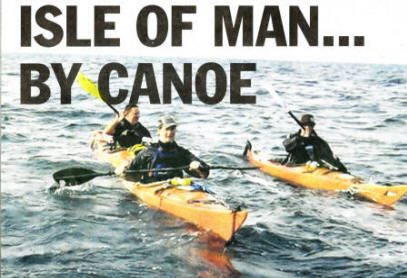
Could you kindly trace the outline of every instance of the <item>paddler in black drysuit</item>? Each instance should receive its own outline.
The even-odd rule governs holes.
[[[287,139],[283,141],[283,145],[288,153],[287,157],[283,160],[282,164],[289,165],[293,165],[304,164],[310,161],[313,162],[313,161],[317,162],[320,166],[339,171],[347,172],[347,169],[333,153],[327,142],[318,136],[314,131],[315,122],[313,116],[309,114],[304,114],[301,118],[301,123],[305,129],[300,129],[297,133],[291,134]]]
[[[119,147],[127,148],[142,142],[143,137],[151,138],[150,132],[139,122],[140,114],[139,108],[136,104],[130,103],[125,107],[123,112],[116,116],[114,120],[105,128],[104,133],[113,136],[112,150]]]
[[[209,174],[209,168],[206,163],[199,159],[186,149],[180,146],[175,142],[176,122],[172,116],[165,115],[159,118],[158,131],[159,138],[158,142],[152,143],[144,150],[140,151],[133,160],[127,170],[151,169],[170,168],[189,166],[185,171],[192,176],[200,178],[207,178]],[[183,170],[170,170],[172,171],[158,172],[152,172],[137,174],[132,174],[128,172],[126,176],[143,183],[147,183],[169,179],[175,177],[183,178]],[[119,174],[123,173],[124,169],[117,169],[115,173]]]

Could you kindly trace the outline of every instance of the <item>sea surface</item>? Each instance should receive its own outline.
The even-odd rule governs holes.
[[[407,66],[385,65],[284,62],[275,61],[188,59],[135,57],[95,56],[85,54],[81,56],[24,55],[2,55],[1,67],[1,277],[286,277],[407,277],[407,196],[390,209],[345,193],[327,192],[296,187],[257,171],[213,170],[205,183],[223,201],[234,207],[240,206],[249,212],[248,218],[233,240],[226,246],[192,225],[159,211],[149,208],[124,189],[119,177],[99,177],[82,185],[49,191],[54,184],[52,174],[62,168],[78,166],[100,171],[110,171],[110,166],[97,161],[88,147],[91,132],[103,128],[114,116],[112,110],[102,102],[83,91],[76,82],[72,88],[72,104],[60,104],[60,89],[50,63],[63,63],[66,75],[73,63],[82,63],[81,71],[96,81],[102,66],[113,61],[127,67],[129,78],[119,78],[113,73],[109,89],[116,93],[121,88],[131,91],[138,63],[153,63],[158,90],[162,102],[162,63],[172,63],[183,77],[183,63],[192,63],[194,74],[203,63],[214,62],[221,64],[229,76],[229,63],[256,63],[256,71],[242,73],[242,78],[251,79],[251,87],[242,89],[243,94],[256,96],[256,104],[231,104],[229,91],[220,103],[212,105],[201,103],[194,91],[192,104],[184,104],[174,90],[171,104],[149,104],[148,96],[140,96],[141,121],[155,136],[158,117],[164,113],[172,114],[178,119],[177,142],[209,164],[236,166],[249,166],[241,157],[246,140],[251,140],[254,148],[274,157],[285,156],[281,141],[299,128],[286,112],[290,108],[299,118],[302,113],[314,113],[317,122],[316,131],[326,140],[352,173],[369,181],[388,184],[407,184]],[[51,97],[45,104],[22,105],[20,93],[20,67],[21,63],[42,63],[52,70],[47,84],[51,89]],[[214,95],[214,75],[208,75],[208,93]],[[121,110],[129,100],[129,96],[124,102],[115,106]],[[280,97],[273,98],[274,89]]]

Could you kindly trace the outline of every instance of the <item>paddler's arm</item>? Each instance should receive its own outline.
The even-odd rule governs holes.
[[[200,178],[207,178],[209,175],[209,171],[210,173],[209,167],[206,163],[199,159],[188,150],[181,148],[183,149],[186,161],[190,161],[189,167],[186,171],[189,175]]]
[[[296,148],[297,148],[300,143],[301,142],[300,137],[298,133],[294,133],[296,134],[291,134],[288,138],[283,141],[283,144],[287,152],[291,152]]]
[[[125,172],[128,170],[135,170],[134,163],[135,165],[136,161],[137,156],[130,161],[127,160],[123,162],[121,165],[114,170],[114,173],[119,176],[124,177],[128,176],[129,175]],[[140,160],[138,159],[137,159],[138,162]]]
[[[130,167],[128,165],[124,165],[115,169],[115,174],[127,180],[138,182],[142,179],[141,178],[140,174],[130,173],[126,172],[127,170],[131,171]]]
[[[334,154],[329,145],[326,141],[321,138],[318,137],[319,141],[318,143],[320,150],[319,159],[323,162],[322,165],[327,166],[328,166],[329,169],[329,165],[324,165],[324,162],[328,162],[328,163],[336,168],[335,170],[337,170],[343,172],[348,173],[348,171],[345,165],[341,162],[339,158],[335,155]]]
[[[137,170],[141,170],[150,169],[150,164],[153,158],[154,154],[149,148],[147,148],[137,153],[137,154],[133,159],[129,165],[129,166],[124,168],[122,174],[123,177],[134,181],[139,181],[144,182],[147,177],[148,179],[148,177],[150,173],[136,173],[131,171]],[[125,171],[128,170],[128,172]]]
[[[113,135],[118,124],[124,119],[125,115],[122,111],[121,113],[114,118],[104,130],[104,133],[109,135]]]

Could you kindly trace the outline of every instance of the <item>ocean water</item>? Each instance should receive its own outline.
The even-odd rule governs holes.
[[[106,105],[82,91],[76,81],[72,90],[72,105],[61,105],[59,86],[52,72],[48,83],[51,88],[51,97],[48,102],[38,105],[20,105],[20,63],[29,63],[63,63],[66,72],[75,61],[83,63],[81,70],[96,81],[101,67],[108,62],[120,62],[128,69],[129,77],[122,79],[112,77],[111,89],[116,91],[120,88],[131,90],[138,63],[153,63],[161,99],[162,63],[173,63],[182,74],[182,63],[193,63],[194,72],[204,62],[218,62],[227,70],[231,62],[256,62],[256,72],[247,72],[242,75],[252,80],[252,87],[243,89],[244,94],[256,96],[257,104],[230,104],[229,92],[220,104],[206,106],[194,94],[191,106],[183,104],[175,92],[171,104],[150,105],[146,96],[140,96],[141,121],[154,135],[158,116],[168,112],[178,119],[177,142],[210,164],[248,166],[241,156],[246,140],[251,140],[255,149],[263,151],[273,157],[285,155],[281,142],[286,135],[299,129],[284,108],[290,109],[298,116],[309,111],[316,116],[318,134],[326,140],[352,173],[369,181],[390,184],[407,183],[407,66],[253,61],[222,61],[101,56],[3,55],[1,68],[1,277],[407,277],[407,196],[390,209],[343,193],[334,193],[295,187],[257,171],[237,171],[213,170],[206,182],[219,198],[232,206],[240,206],[249,212],[248,218],[234,240],[225,246],[190,224],[144,205],[122,187],[118,177],[99,177],[85,184],[50,192],[49,188],[54,184],[52,174],[61,168],[79,166],[101,171],[109,171],[109,165],[98,162],[87,146],[92,132],[103,127],[115,115]],[[208,78],[208,90],[214,94],[214,79]],[[275,89],[283,101],[283,105],[269,93]],[[121,110],[129,99],[116,107]]]

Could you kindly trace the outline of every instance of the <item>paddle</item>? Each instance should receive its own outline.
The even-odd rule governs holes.
[[[119,111],[116,109],[110,104],[104,101],[100,94],[100,92],[98,88],[94,82],[92,81],[81,72],[81,73],[78,74],[77,80],[78,82],[84,90],[93,96],[101,100],[106,104],[118,115],[119,115]]]
[[[305,128],[304,126],[293,113],[288,107],[286,103],[284,101],[277,93],[273,88],[269,88],[271,89],[269,91],[272,96],[273,97],[278,101],[280,105],[294,120],[301,128],[301,129],[305,130]],[[317,134],[314,129],[313,131],[312,129],[312,134],[313,132],[316,137],[317,135]]]
[[[112,171],[102,173],[94,171],[90,169],[78,167],[73,167],[69,168],[66,168],[58,171],[53,174],[53,178],[58,184],[63,180],[67,186],[77,185],[82,184],[93,179],[93,178],[101,176],[108,176],[116,174]],[[136,173],[157,172],[172,171],[181,170],[185,170],[189,168],[189,166],[184,166],[180,167],[155,169],[126,170],[124,173],[129,174]],[[258,169],[258,167],[240,167],[217,165],[209,166],[209,169],[216,169],[239,170],[249,170]]]

